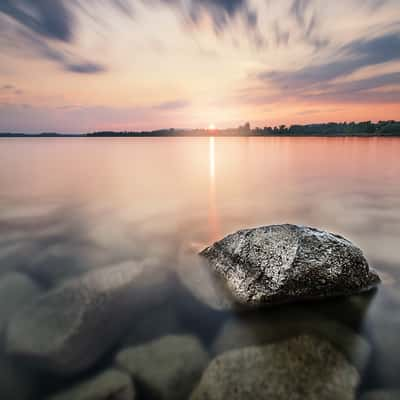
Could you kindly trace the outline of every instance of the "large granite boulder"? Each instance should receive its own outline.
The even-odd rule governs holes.
[[[11,320],[6,333],[6,351],[12,355],[22,357],[34,365],[60,375],[72,375],[87,369],[115,346],[136,314],[150,311],[155,306],[159,306],[166,298],[168,290],[166,283],[168,276],[166,271],[146,264],[133,262],[91,272],[78,279],[69,281],[35,300],[29,307],[25,308]]]
[[[380,282],[378,275],[370,268],[361,250],[341,236],[309,227],[285,224],[287,225],[274,225],[239,231],[228,236],[199,253],[206,258],[217,273],[223,277],[237,302],[249,306],[282,303],[343,295],[348,295],[368,290]]]
[[[135,381],[150,392],[150,398],[155,398],[165,400],[180,400],[187,399],[189,394],[197,383],[204,369],[208,365],[209,358],[207,353],[198,339],[189,335],[182,335],[176,336],[170,335],[154,341],[146,343],[140,346],[127,348],[123,350],[117,355],[116,362],[119,367],[130,373]]]
[[[64,391],[58,393],[47,398],[47,400],[128,400],[133,400],[136,398],[134,386],[129,375],[114,369],[110,369],[96,376],[78,384]]]
[[[191,400],[221,400],[225,399],[236,400],[250,399],[259,400],[265,399],[284,400],[290,399],[325,400],[354,400],[356,387],[359,381],[359,374],[331,344],[318,338],[305,335],[285,341],[260,347],[255,346],[227,352],[214,359],[204,373],[198,386],[191,396]]]

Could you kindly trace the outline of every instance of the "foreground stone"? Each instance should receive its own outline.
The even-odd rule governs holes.
[[[286,306],[285,309],[272,310],[238,318],[230,318],[223,325],[213,342],[212,349],[215,354],[220,354],[233,349],[257,345],[263,345],[305,334],[310,334],[330,342],[335,348],[342,352],[351,364],[355,366],[361,374],[367,366],[372,350],[368,341],[344,325],[314,313],[309,312],[298,307]]]
[[[236,301],[241,304],[251,306],[263,304],[274,304],[352,294],[368,290],[378,284],[380,280],[376,273],[370,269],[367,262],[360,249],[341,236],[307,227],[287,224],[288,225],[275,225],[239,231],[217,242],[200,253],[225,280]]]
[[[38,297],[41,292],[40,288],[26,275],[18,273],[10,273],[2,277],[0,281],[0,333],[2,334],[9,319],[14,316],[15,313],[28,304],[35,298]]]
[[[129,400],[133,400],[136,398],[133,384],[129,376],[117,370],[108,370],[95,377],[81,383],[67,390],[54,395],[47,398],[47,400]]]
[[[145,344],[141,346],[128,348],[122,351],[117,355],[116,362],[119,367],[127,371],[132,375],[133,379],[144,386],[155,397],[164,400],[180,400],[186,399],[198,381],[209,360],[208,355],[199,341],[195,337],[187,335],[177,336],[170,335]]]
[[[285,400],[289,399],[326,400],[355,400],[355,389],[359,381],[359,374],[335,348],[327,342],[312,336],[301,336],[290,340],[261,347],[249,347],[238,350],[229,351],[214,359],[204,373],[198,386],[191,396],[191,400],[221,400],[225,399],[236,400],[249,399],[260,400],[264,399]]]
[[[162,270],[143,264],[131,263],[90,272],[80,279],[72,280],[40,297],[11,320],[6,335],[6,350],[9,354],[26,358],[31,364],[59,375],[73,375],[90,367],[114,346],[124,332],[131,319],[138,313],[163,302],[166,295],[164,285],[167,277]]]

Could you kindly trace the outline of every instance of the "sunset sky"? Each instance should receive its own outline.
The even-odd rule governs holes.
[[[213,122],[218,128],[233,127],[248,121],[255,126],[336,121],[400,119],[400,0],[394,0],[74,0],[0,0],[0,131],[19,132],[55,131],[73,133],[101,130],[146,130],[162,128],[205,128]]]

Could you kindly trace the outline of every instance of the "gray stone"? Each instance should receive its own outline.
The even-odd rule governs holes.
[[[92,378],[78,384],[66,390],[51,396],[46,399],[48,400],[127,400],[133,400],[136,398],[134,386],[129,375],[119,371],[110,369]]]
[[[396,389],[398,390],[376,390],[367,392],[363,394],[360,398],[360,400],[399,400],[400,398],[400,389]]]
[[[141,313],[148,307],[160,306],[167,295],[166,281],[169,276],[161,269],[155,269],[148,265],[134,263],[130,263],[90,272],[79,279],[72,280],[40,297],[11,320],[6,333],[6,351],[10,354],[26,358],[39,367],[61,375],[72,375],[85,370],[90,367],[119,341],[130,321],[135,317],[135,313]]]
[[[368,290],[380,282],[378,275],[370,268],[361,250],[341,236],[307,227],[288,224],[284,225],[275,225],[239,231],[228,236],[199,253],[207,259],[217,273],[225,279],[230,290],[238,303],[250,306],[283,303],[352,294]]]
[[[40,288],[26,275],[18,273],[11,273],[3,276],[0,280],[0,333],[2,334],[9,320],[15,313],[28,304],[35,298],[38,297],[41,292]]]
[[[226,399],[235,400],[249,399],[260,400],[266,399],[283,400],[338,400],[355,400],[355,390],[359,381],[359,375],[356,369],[329,343],[313,336],[300,336],[286,341],[259,347],[255,346],[227,352],[214,359],[204,373],[198,386],[191,396],[191,400],[222,400]]]
[[[214,340],[212,347],[215,354],[219,354],[227,351],[233,349],[250,346],[267,344],[290,338],[302,334],[311,334],[320,338],[328,341],[346,356],[347,359],[362,373],[365,369],[368,363],[371,353],[371,347],[367,340],[362,337],[349,328],[333,320],[330,320],[320,315],[308,312],[298,307],[293,309],[272,311],[249,316],[244,316],[240,318],[231,318],[224,324]]]
[[[171,335],[145,344],[141,346],[128,348],[122,351],[117,355],[116,362],[119,367],[128,371],[134,379],[145,386],[154,396],[163,400],[180,400],[186,399],[198,381],[209,360],[208,355],[197,338],[188,335],[176,336]]]

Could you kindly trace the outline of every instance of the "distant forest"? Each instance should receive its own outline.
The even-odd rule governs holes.
[[[252,129],[249,122],[237,128],[208,130],[210,129],[194,129],[190,130],[180,129],[166,129],[150,131],[123,131],[119,132],[109,131],[104,131],[82,134],[69,135],[52,132],[47,132],[38,134],[16,133],[0,133],[0,137],[149,137],[190,136],[194,137],[211,136],[313,136],[345,136],[400,136],[400,121],[390,120],[388,121],[381,121],[374,123],[370,121],[360,122],[327,123],[319,124],[299,125],[267,127],[262,128],[258,127]]]
[[[391,121],[379,121],[377,124],[370,121],[363,122],[337,123],[331,123],[287,126],[283,125],[272,127],[266,127],[262,128],[258,127],[252,129],[249,122],[237,128],[209,130],[207,129],[196,129],[192,130],[168,129],[151,131],[135,132],[115,132],[109,131],[89,133],[87,136],[92,137],[110,137],[133,136],[137,137],[180,136],[212,136],[216,135],[221,136],[400,136],[400,121],[389,120]]]

